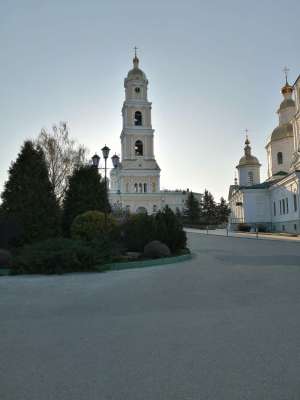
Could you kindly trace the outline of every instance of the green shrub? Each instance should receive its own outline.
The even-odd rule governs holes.
[[[155,239],[155,233],[154,218],[146,214],[136,214],[134,215],[130,215],[126,220],[121,226],[121,236],[125,246],[128,251],[142,252],[146,244]]]
[[[113,218],[109,215],[107,215],[107,224],[105,227],[105,216],[103,212],[97,211],[88,211],[84,213],[77,216],[74,220],[71,226],[71,237],[76,240],[86,240],[90,241],[108,232],[112,231],[115,224]]]
[[[9,268],[11,264],[12,257],[10,252],[8,250],[0,249],[0,268]]]
[[[176,253],[181,249],[185,248],[187,240],[185,231],[183,230],[183,226],[181,222],[172,210],[167,206],[163,210],[158,212],[155,216],[155,226],[156,230],[155,239],[159,240],[164,243],[168,246],[172,253]]]
[[[238,231],[245,232],[250,232],[251,228],[251,226],[247,224],[243,223],[239,223],[241,224],[238,224],[237,229]]]
[[[12,272],[16,274],[24,273],[29,274],[39,273],[40,274],[51,274],[81,271],[90,271],[95,270],[95,266],[102,264],[110,260],[104,244],[96,241],[89,244],[86,242],[69,239],[57,238],[43,241],[30,245],[24,246],[13,259],[12,266]]]
[[[148,258],[158,258],[167,257],[171,255],[170,249],[169,249],[167,245],[159,241],[155,240],[146,245],[144,248],[144,256]]]
[[[146,214],[138,214],[130,216],[121,227],[122,239],[128,251],[132,251],[143,252],[145,245],[154,240],[158,240],[164,243],[168,246],[173,254],[186,247],[186,234],[180,221],[169,207],[166,207],[163,211],[159,211],[156,215],[150,216]]]

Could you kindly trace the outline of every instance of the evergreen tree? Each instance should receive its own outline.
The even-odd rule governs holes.
[[[206,190],[205,190],[203,198],[202,211],[202,220],[204,224],[209,225],[215,224],[217,220],[217,207],[214,198],[212,194]]]
[[[199,203],[197,199],[195,197],[193,193],[194,192],[190,192],[187,199],[186,203],[186,207],[185,214],[189,222],[195,222],[195,223],[199,221],[200,213],[201,212]]]
[[[26,141],[23,146],[16,160],[11,166],[9,170],[9,178],[5,185],[2,196],[1,214],[8,218],[13,218],[20,226],[22,230],[22,242],[28,243],[53,237],[59,232],[59,207],[51,184],[48,177],[48,172],[43,151],[40,147],[35,148],[31,141]]]
[[[230,214],[230,209],[228,205],[223,197],[221,197],[220,202],[217,206],[217,221],[220,225],[221,224],[228,222],[228,218]]]
[[[63,228],[66,235],[70,235],[70,227],[75,217],[87,211],[100,211],[104,212],[105,210],[110,211],[105,183],[98,172],[97,168],[89,165],[80,166],[74,170],[69,179],[69,183],[63,204]]]

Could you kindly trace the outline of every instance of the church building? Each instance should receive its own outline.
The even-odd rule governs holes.
[[[244,155],[237,166],[238,178],[229,190],[229,201],[231,210],[230,227],[234,230],[239,228],[240,224],[246,224],[253,229],[257,227],[269,231],[278,231],[294,233],[300,233],[300,211],[299,206],[300,172],[300,75],[293,86],[289,85],[286,74],[286,82],[281,91],[283,98],[278,110],[279,123],[267,140],[266,146],[268,169],[268,177],[264,182],[260,182],[260,169],[261,165],[256,157],[252,155],[249,140],[246,136]]]
[[[160,190],[160,175],[161,171],[154,154],[154,131],[151,116],[152,104],[148,99],[148,81],[146,75],[139,67],[139,60],[136,54],[133,60],[133,67],[128,73],[124,81],[125,95],[125,99],[122,109],[122,115],[123,125],[121,135],[121,159],[116,155],[112,156],[113,168],[110,174],[110,189],[109,196],[111,205],[113,210],[121,210],[133,213],[146,212],[150,214],[154,213],[168,205],[174,212],[178,209],[181,213],[184,209],[188,194],[188,190],[182,191]],[[200,194],[194,194],[198,199],[202,198]]]

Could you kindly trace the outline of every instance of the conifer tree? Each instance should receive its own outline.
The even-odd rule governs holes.
[[[217,222],[221,224],[226,223],[230,214],[230,209],[228,205],[223,197],[221,197],[220,202],[217,206]]]
[[[195,222],[195,223],[199,221],[200,213],[201,212],[199,203],[197,199],[195,197],[193,193],[194,192],[190,192],[187,199],[186,203],[186,207],[185,214],[189,222]]]
[[[107,193],[104,180],[98,172],[97,168],[89,165],[82,165],[75,169],[69,179],[68,187],[63,204],[63,228],[66,235],[70,235],[70,227],[75,217],[87,211],[99,211],[104,212],[105,210],[110,211]]]
[[[5,184],[4,190],[1,196],[2,197],[1,214],[7,218],[11,218],[19,224],[22,230],[22,242],[29,243],[48,238],[53,237],[59,232],[59,207],[51,184],[49,180],[47,167],[43,151],[40,147],[35,148],[31,141],[26,141],[23,146],[16,160],[10,167],[8,180]]]
[[[206,190],[205,190],[203,198],[202,212],[202,216],[203,222],[204,223],[208,225],[215,224],[217,219],[217,207],[214,198],[212,194]]]

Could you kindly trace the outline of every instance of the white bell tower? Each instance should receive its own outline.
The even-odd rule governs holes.
[[[154,132],[151,121],[151,104],[148,100],[147,92],[148,88],[148,81],[146,75],[139,67],[139,60],[137,56],[135,47],[135,55],[133,61],[133,67],[128,73],[124,81],[125,95],[125,99],[122,109],[122,113],[123,125],[121,135],[121,161],[117,167],[112,170],[111,177],[112,184],[111,189],[123,194],[130,193],[148,194],[160,192],[160,169],[155,159],[154,152]]]

